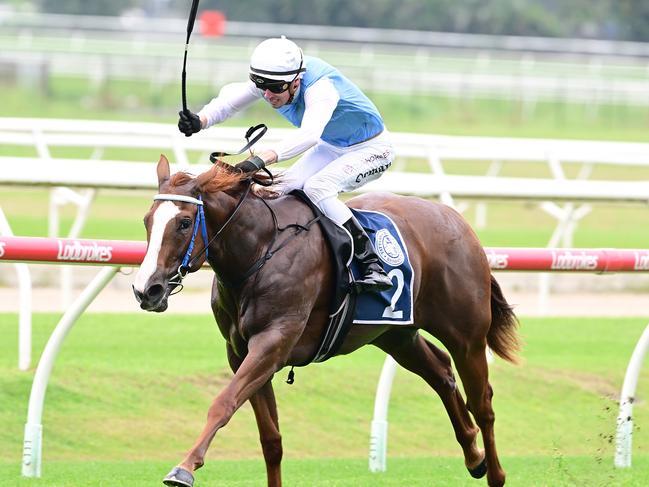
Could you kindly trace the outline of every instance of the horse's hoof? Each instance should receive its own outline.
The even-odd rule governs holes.
[[[174,467],[168,475],[163,479],[163,483],[168,486],[185,487],[193,487],[194,479],[193,475],[188,471],[182,468],[178,467]]]
[[[485,476],[487,472],[487,468],[486,455],[485,457],[481,463],[472,469],[468,469],[468,470],[470,474],[473,478],[479,479]]]

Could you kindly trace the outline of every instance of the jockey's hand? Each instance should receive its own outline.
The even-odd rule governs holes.
[[[182,109],[179,113],[179,118],[178,125],[179,131],[188,137],[195,133],[199,132],[201,129],[201,122],[200,117],[196,114],[188,110],[183,112]]]
[[[265,167],[265,161],[258,156],[254,155],[249,158],[235,165],[235,167],[245,173],[252,172],[256,172]]]

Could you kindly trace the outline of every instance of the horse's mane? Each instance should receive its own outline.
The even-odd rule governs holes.
[[[211,169],[197,176],[191,174],[186,172],[179,172],[172,175],[169,182],[170,186],[175,187],[182,186],[188,183],[192,180],[196,179],[198,184],[198,190],[202,193],[213,193],[235,189],[249,178],[249,174],[243,173],[236,169],[231,165],[222,161],[218,160]],[[268,186],[263,186],[255,184],[252,189],[253,193],[265,199],[271,199],[277,197],[280,193],[272,189]],[[271,182],[271,178],[263,172],[255,174],[254,179],[264,184]],[[273,185],[277,182],[279,178],[273,177]]]

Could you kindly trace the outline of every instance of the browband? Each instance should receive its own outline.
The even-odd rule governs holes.
[[[177,201],[191,203],[199,206],[203,206],[203,201],[193,197],[184,195],[170,194],[158,194],[153,197],[154,201],[155,200]]]

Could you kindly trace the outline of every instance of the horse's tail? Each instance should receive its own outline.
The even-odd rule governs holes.
[[[491,305],[492,319],[490,328],[487,335],[487,342],[492,351],[502,358],[513,363],[519,363],[517,353],[520,349],[520,342],[517,330],[519,324],[518,320],[513,311],[513,307],[508,304],[496,279],[491,274]]]

